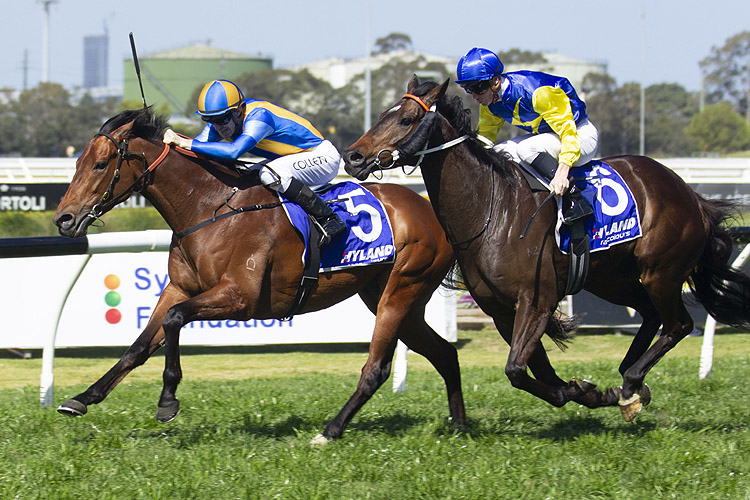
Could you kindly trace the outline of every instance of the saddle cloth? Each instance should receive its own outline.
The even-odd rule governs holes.
[[[322,248],[320,268],[323,272],[341,270],[349,267],[394,262],[396,255],[391,224],[382,204],[372,193],[363,186],[348,181],[328,186],[317,192],[325,201],[337,200],[329,205],[347,226],[347,231]],[[310,242],[310,219],[303,209],[296,204],[290,202],[283,205],[289,220],[305,241],[305,251],[302,256],[303,265],[309,250]]]
[[[641,224],[636,201],[631,191],[619,173],[602,161],[595,160],[579,167],[575,167],[571,170],[573,182],[594,209],[594,215],[585,221],[585,228],[590,237],[590,251],[593,252],[607,249],[611,246],[633,240],[642,236]],[[559,248],[564,253],[568,253],[571,233],[569,226],[562,223],[561,197],[557,197],[558,205],[558,221],[556,227],[556,234]]]

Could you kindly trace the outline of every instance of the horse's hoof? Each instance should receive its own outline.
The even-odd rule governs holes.
[[[179,405],[179,401],[174,401],[176,402],[171,403],[166,406],[159,406],[157,410],[156,419],[157,423],[167,423],[173,420],[177,417],[180,412]]]
[[[623,399],[621,395],[618,403],[623,417],[626,422],[631,422],[636,418],[643,408],[641,397],[638,393],[634,393],[629,399]]]
[[[570,381],[570,384],[573,384],[581,390],[584,395],[596,389],[597,384],[592,382],[585,379],[572,378]]]
[[[312,446],[323,446],[327,444],[333,440],[326,437],[322,434],[318,434],[311,440],[309,444]]]
[[[641,388],[639,392],[643,406],[645,407],[646,406],[650,403],[651,399],[651,394],[649,386],[645,383],[644,383]]]
[[[70,416],[81,416],[87,413],[87,406],[84,404],[74,399],[69,399],[56,408],[59,413]]]

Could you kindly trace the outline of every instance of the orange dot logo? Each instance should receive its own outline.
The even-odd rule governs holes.
[[[105,277],[104,282],[106,288],[110,290],[114,290],[118,288],[120,284],[120,279],[117,275],[113,274],[110,274]]]
[[[105,277],[104,282],[105,287],[109,290],[105,295],[104,299],[106,304],[112,308],[108,309],[105,314],[105,320],[110,324],[116,324],[120,322],[122,318],[121,312],[116,308],[111,306],[116,306],[120,304],[120,294],[114,290],[120,287],[121,282],[120,278],[114,274],[110,274]]]

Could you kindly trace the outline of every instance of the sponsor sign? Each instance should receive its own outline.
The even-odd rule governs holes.
[[[56,347],[94,346],[126,346],[132,344],[145,327],[161,293],[169,282],[166,252],[146,252],[9,259],[0,259],[0,270],[6,283],[15,284],[0,289],[0,301],[3,305],[3,327],[0,331],[0,348],[41,348],[57,326]],[[358,297],[354,297],[322,311],[295,316],[291,321],[250,319],[246,321],[224,320],[193,322],[183,328],[180,340],[181,345],[247,345],[300,343],[370,342],[374,326],[374,316]],[[428,304],[426,316],[428,323],[440,334],[453,342],[456,338],[455,295],[440,288]]]

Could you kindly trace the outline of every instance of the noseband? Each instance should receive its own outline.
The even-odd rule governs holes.
[[[402,99],[409,99],[415,101],[426,111],[422,118],[416,130],[395,149],[385,148],[379,151],[373,160],[367,166],[369,172],[376,170],[386,170],[395,168],[398,161],[402,156],[407,157],[418,156],[419,158],[410,174],[419,167],[425,155],[450,148],[464,141],[469,138],[468,134],[449,141],[439,146],[432,148],[414,152],[407,151],[412,147],[403,147],[407,145],[413,147],[413,143],[418,142],[422,142],[416,147],[424,147],[429,139],[429,135],[437,121],[431,118],[437,114],[435,105],[433,104],[432,108],[428,107],[420,97],[408,93],[403,95]],[[386,164],[380,158],[387,153],[390,157],[390,162]],[[425,136],[423,140],[421,136]]]
[[[105,212],[104,207],[107,203],[111,206],[116,205],[128,197],[132,191],[141,192],[148,184],[146,177],[159,165],[166,156],[169,151],[169,145],[165,144],[165,148],[158,158],[149,166],[144,152],[132,152],[128,151],[128,139],[124,138],[119,144],[116,139],[109,134],[101,132],[95,135],[94,137],[102,136],[108,139],[115,147],[117,151],[117,161],[113,177],[107,189],[99,200],[85,216],[97,220]],[[113,194],[115,186],[120,178],[120,171],[123,161],[129,161],[132,159],[137,159],[141,160],[143,167],[143,172],[131,185],[131,186],[118,195],[113,198]]]

